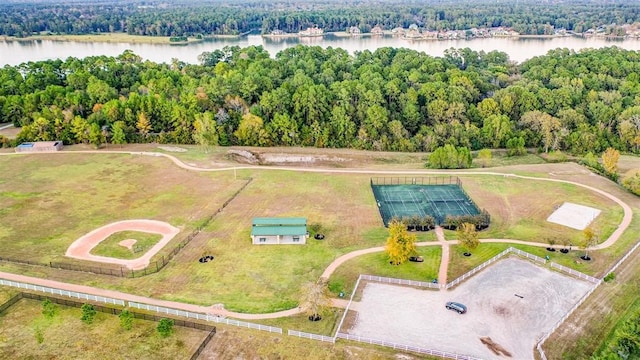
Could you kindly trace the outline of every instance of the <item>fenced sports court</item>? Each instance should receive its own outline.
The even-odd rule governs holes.
[[[455,176],[441,176],[439,177],[381,177],[371,178],[371,185],[383,222],[386,227],[392,218],[400,218],[432,216],[437,224],[441,224],[447,215],[455,216],[474,215],[480,214],[480,210],[464,190],[460,179]]]

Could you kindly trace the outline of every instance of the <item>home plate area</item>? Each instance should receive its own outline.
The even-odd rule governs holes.
[[[514,359],[533,359],[533,350],[537,340],[554,326],[593,285],[538,266],[514,256],[499,261],[449,291],[420,290],[415,288],[371,282],[366,283],[361,300],[355,307],[357,314],[355,322],[350,329],[341,330],[360,337],[435,350],[444,351],[486,359],[496,359],[510,357]],[[447,301],[457,301],[467,306],[468,312],[462,315],[444,308]]]

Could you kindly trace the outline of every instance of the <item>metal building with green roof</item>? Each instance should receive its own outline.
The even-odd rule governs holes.
[[[252,224],[251,238],[253,244],[305,244],[308,237],[307,226],[307,222],[306,218],[254,218]]]

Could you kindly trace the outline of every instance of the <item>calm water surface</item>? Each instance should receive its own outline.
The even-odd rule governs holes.
[[[171,62],[172,57],[188,63],[198,63],[197,56],[205,51],[211,51],[234,45],[245,47],[251,45],[262,45],[273,57],[279,51],[300,44],[343,48],[352,54],[356,51],[368,50],[373,51],[382,47],[402,47],[422,51],[432,56],[442,56],[447,49],[467,47],[477,51],[483,50],[487,52],[495,50],[507,53],[512,61],[521,62],[533,57],[546,54],[549,50],[559,48],[569,48],[577,51],[586,48],[600,48],[610,46],[616,46],[629,50],[640,50],[640,40],[611,40],[590,38],[566,37],[539,39],[541,38],[492,38],[468,40],[420,41],[410,41],[390,36],[378,37],[365,36],[357,37],[341,37],[329,34],[323,37],[313,38],[264,38],[259,35],[252,35],[235,39],[216,39],[186,45],[84,42],[67,42],[46,40],[32,41],[0,41],[0,66],[9,65],[17,65],[23,62],[72,57],[80,58],[99,55],[116,56],[129,49],[146,59],[156,62]]]

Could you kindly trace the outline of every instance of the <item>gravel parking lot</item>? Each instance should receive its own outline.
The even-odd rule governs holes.
[[[515,257],[511,257],[499,261],[450,291],[432,291],[378,283],[368,283],[364,289],[362,301],[356,304],[357,320],[351,329],[341,329],[351,334],[374,339],[474,356],[485,359],[505,359],[504,355],[498,356],[480,341],[480,337],[489,337],[512,355],[511,359],[533,359],[533,351],[536,341],[558,321],[593,285],[589,282],[578,280],[533,264]],[[456,301],[467,305],[468,312],[462,315],[445,309],[446,301]]]

